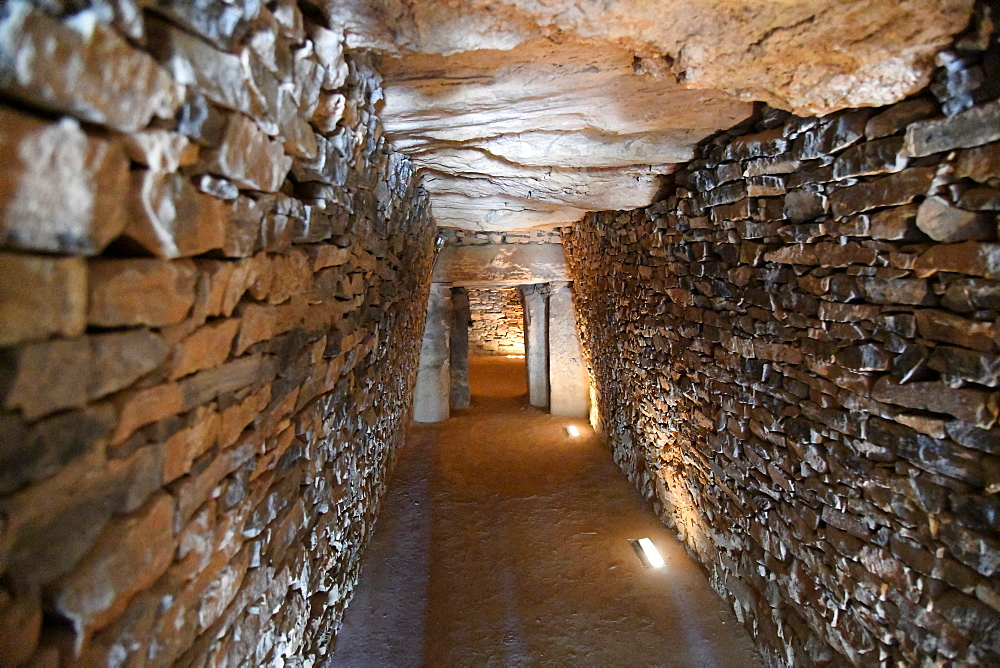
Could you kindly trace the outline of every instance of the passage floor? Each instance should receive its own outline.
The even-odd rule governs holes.
[[[406,446],[402,449],[355,594],[329,666],[516,666],[539,665],[612,666],[755,666],[760,664],[747,635],[729,608],[710,588],[703,574],[618,469],[585,421],[552,416],[527,405],[523,360],[473,357],[469,362],[473,404],[444,423],[412,427]],[[650,536],[668,564],[659,570],[644,568],[627,540]],[[568,424],[577,424],[582,437],[572,439],[564,430]]]

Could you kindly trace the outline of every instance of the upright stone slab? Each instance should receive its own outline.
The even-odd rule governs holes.
[[[425,328],[414,394],[413,409],[413,419],[417,422],[439,422],[448,419],[449,415],[451,377],[449,343],[451,331],[452,306],[450,285],[436,283],[431,286],[429,295]]]
[[[468,290],[460,287],[451,289],[452,311],[450,350],[450,372],[451,378],[450,401],[451,410],[461,410],[467,408],[470,402],[469,373],[468,367],[469,347],[469,329],[471,316]]]
[[[524,306],[525,336],[525,350],[527,366],[529,401],[532,406],[543,408],[549,406],[549,370],[548,357],[549,353],[548,336],[548,284],[541,284],[522,287]]]
[[[549,360],[550,412],[555,415],[574,417],[587,417],[589,413],[589,390],[587,374],[583,364],[577,331],[571,291],[569,282],[551,283],[551,293],[549,299],[548,342]]]

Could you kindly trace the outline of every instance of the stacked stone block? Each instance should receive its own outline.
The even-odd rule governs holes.
[[[475,246],[509,244],[531,244],[562,243],[560,229],[545,229],[489,232],[464,230],[449,228],[440,228],[439,235],[448,245],[469,246]]]
[[[524,335],[524,309],[519,287],[510,288],[468,288],[472,327],[469,328],[469,339],[470,353],[474,355],[521,355],[525,354]]]
[[[979,30],[954,52],[944,54],[933,92],[887,108],[848,111],[821,118],[798,118],[766,109],[752,127],[739,128],[702,146],[696,160],[676,171],[674,195],[643,210],[591,214],[564,235],[584,344],[597,390],[599,420],[620,465],[708,571],[713,586],[730,601],[772,665],[996,665],[1000,660],[1000,392],[1000,337],[1000,245],[997,234],[1000,187],[1000,102],[981,100],[982,69],[992,61],[967,45],[990,31]]]
[[[307,2],[192,3],[167,1],[156,3],[6,3],[0,10],[0,154],[0,516],[0,665],[311,665],[330,651],[408,414],[431,264],[434,230],[408,159],[387,149],[376,113],[382,96],[379,76],[364,56],[343,53],[343,34]]]

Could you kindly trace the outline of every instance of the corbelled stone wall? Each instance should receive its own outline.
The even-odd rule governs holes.
[[[519,288],[494,289],[486,288],[472,288],[468,290],[472,324],[469,330],[469,340],[470,354],[479,355],[506,355],[510,354],[523,355],[525,351],[524,338],[524,313],[523,304]]]
[[[597,392],[600,425],[624,470],[707,569],[713,586],[731,601],[772,665],[916,664],[996,665],[1000,659],[1000,464],[998,318],[1000,314],[1000,252],[996,216],[1000,204],[1000,103],[985,100],[997,80],[995,51],[982,55],[990,31],[976,25],[942,61],[930,94],[892,106],[803,119],[765,110],[756,126],[739,128],[701,147],[696,160],[677,171],[674,194],[645,210],[592,214],[564,237],[582,334]]]
[[[353,585],[395,448],[404,434],[424,315],[435,233],[408,159],[387,150],[378,117],[381,81],[365,57],[342,52],[342,35],[310,6],[283,0],[272,3],[189,3],[166,0],[141,10],[131,2],[100,3],[71,15],[80,4],[6,2],[0,12],[0,155],[0,517],[0,665],[281,665],[284,659],[308,666],[328,652]]]

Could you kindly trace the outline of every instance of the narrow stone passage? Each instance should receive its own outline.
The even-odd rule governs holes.
[[[523,360],[473,358],[470,363],[472,405],[442,424],[413,427],[396,468],[363,570],[329,666],[498,665],[601,665],[752,666],[760,664],[746,633],[708,584],[701,570],[667,531],[615,465],[585,421],[552,416],[527,405]],[[668,564],[661,570],[643,568],[627,540],[651,536]],[[577,424],[583,435],[574,439],[565,434],[567,424]]]

